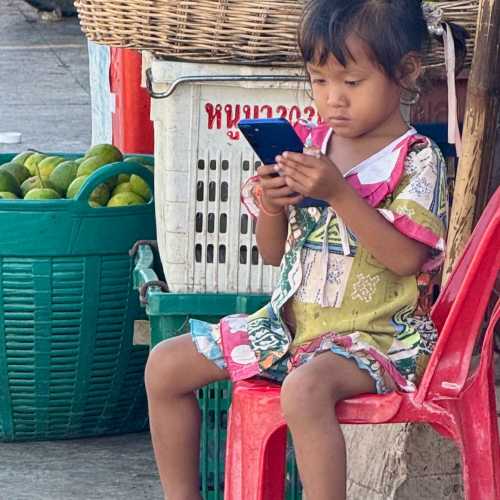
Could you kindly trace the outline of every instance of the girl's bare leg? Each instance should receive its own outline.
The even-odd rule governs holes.
[[[366,371],[359,369],[355,362],[326,351],[290,373],[285,379],[281,393],[281,406],[292,436],[298,468],[307,498],[317,500],[346,500],[346,453],[344,437],[335,413],[335,405],[337,401],[363,393],[375,393],[375,383]]]
[[[156,459],[165,496],[169,500],[200,500],[199,487],[199,460],[200,414],[194,391],[212,382],[228,379],[228,374],[198,352],[189,334],[162,341],[152,350],[147,363],[145,377],[148,400],[151,435]]]

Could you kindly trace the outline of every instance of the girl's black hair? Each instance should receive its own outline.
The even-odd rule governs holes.
[[[324,64],[331,53],[344,67],[352,57],[345,42],[349,35],[353,34],[359,37],[368,47],[374,60],[393,81],[399,82],[401,78],[398,71],[403,57],[410,52],[423,53],[428,48],[430,41],[426,20],[424,18],[421,0],[309,0],[304,9],[304,14],[298,31],[298,43],[305,63]]]

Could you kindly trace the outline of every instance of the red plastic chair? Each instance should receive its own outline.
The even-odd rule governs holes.
[[[479,365],[470,374],[470,363],[475,341],[480,335],[483,319],[500,265],[500,188],[489,203],[455,269],[432,311],[432,317],[440,333],[438,341],[418,390],[414,393],[395,392],[383,395],[364,395],[340,402],[336,408],[339,422],[353,424],[427,422],[445,437],[453,439],[461,451],[466,500],[500,500],[500,446],[496,412],[495,391],[492,362],[492,343],[495,325],[500,316],[500,299],[496,303],[483,342]],[[225,477],[225,500],[276,500],[284,498],[286,427],[280,408],[280,386],[257,379],[235,383],[228,425]]]

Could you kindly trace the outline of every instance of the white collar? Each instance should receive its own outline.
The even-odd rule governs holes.
[[[396,146],[410,136],[417,134],[417,130],[413,127],[383,148],[347,171],[343,176],[346,177],[356,173],[361,183],[366,184],[370,184],[383,181],[389,177],[393,170],[399,157],[399,150],[393,150]],[[323,141],[321,148],[322,154],[326,154],[329,141],[334,130],[330,128]]]

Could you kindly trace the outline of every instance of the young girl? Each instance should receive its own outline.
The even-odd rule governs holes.
[[[194,391],[205,384],[230,378],[234,381],[255,376],[266,377],[282,383],[281,396],[282,410],[292,435],[298,466],[307,498],[315,500],[346,499],[346,463],[344,439],[334,411],[337,401],[364,393],[414,391],[435,339],[435,330],[427,315],[429,303],[424,292],[431,273],[442,263],[447,216],[446,167],[437,146],[406,123],[399,110],[403,94],[414,93],[421,68],[420,54],[427,41],[427,27],[419,0],[313,0],[308,3],[299,32],[299,44],[310,80],[314,102],[323,121],[320,125],[298,124],[296,129],[310,149],[303,154],[286,153],[276,158],[276,164],[259,168],[257,240],[264,262],[281,267],[280,280],[269,304],[251,316],[227,316],[218,326],[191,320],[190,333],[162,342],[151,352],[146,372],[152,438],[163,487],[169,500],[199,500],[198,475],[200,418]],[[328,206],[301,208],[303,196],[323,200]]]

